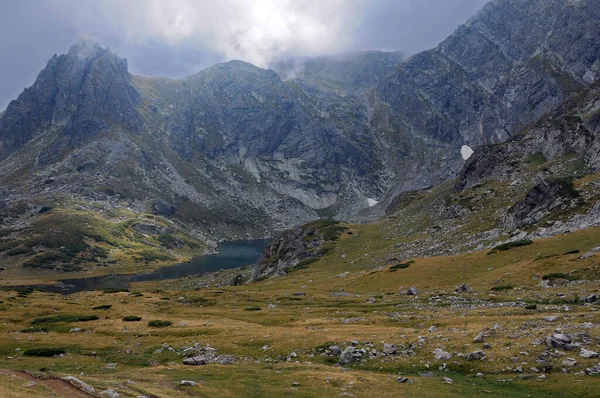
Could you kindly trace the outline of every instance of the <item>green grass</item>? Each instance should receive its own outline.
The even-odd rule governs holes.
[[[514,289],[515,288],[511,285],[502,285],[500,286],[495,286],[491,288],[491,290],[496,292],[510,290]]]

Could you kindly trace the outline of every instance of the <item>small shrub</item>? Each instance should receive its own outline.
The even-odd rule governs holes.
[[[61,315],[51,316],[36,318],[31,322],[32,325],[39,324],[55,323],[64,322],[66,323],[81,322],[97,320],[100,318],[95,315],[79,315],[63,314]]]
[[[580,250],[576,249],[575,250],[571,250],[564,253],[563,254],[563,255],[567,255],[576,254],[580,253]]]
[[[142,317],[136,316],[126,316],[122,318],[123,321],[128,322],[134,322],[141,321],[142,319]]]
[[[6,255],[11,256],[15,256],[24,254],[28,254],[32,252],[32,251],[29,247],[23,246],[18,246],[8,251],[7,250]]]
[[[410,263],[399,263],[394,265],[389,268],[390,270],[405,269],[409,267],[410,265]]]
[[[29,349],[25,351],[24,351],[23,355],[27,356],[44,357],[53,357],[59,355],[65,354],[66,350],[63,348],[36,348],[32,349]]]
[[[502,285],[500,286],[495,286],[491,288],[491,290],[496,292],[510,290],[514,289],[515,288],[511,285]]]
[[[148,322],[148,326],[151,327],[161,328],[171,326],[173,322],[161,320],[152,320]]]
[[[518,247],[526,246],[530,245],[534,242],[530,240],[520,240],[518,241],[510,242],[496,246],[487,254],[489,255],[493,254],[499,251],[505,251]]]
[[[107,293],[107,294],[123,292],[129,292],[129,289],[127,288],[102,288],[104,289],[100,289],[103,293]]]
[[[106,304],[108,305],[103,305],[97,306],[92,308],[92,310],[102,310],[109,309],[113,306],[111,305]]]
[[[189,304],[193,305],[202,306],[211,306],[216,305],[216,301],[204,298],[205,297],[189,297],[185,299]]]
[[[564,279],[569,281],[573,281],[578,280],[578,278],[572,275],[563,273],[548,273],[550,274],[543,275],[542,278],[543,280],[547,280]]]
[[[261,309],[262,308],[258,307],[254,306],[256,307],[248,307],[243,310],[247,311],[260,311]]]
[[[529,310],[533,310],[537,309],[537,305],[535,304],[529,304],[525,306],[525,309]]]

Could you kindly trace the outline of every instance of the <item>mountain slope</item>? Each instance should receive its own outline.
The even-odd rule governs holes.
[[[455,174],[462,164],[459,154],[460,147],[465,144],[475,148],[487,144],[502,142],[545,114],[556,109],[568,98],[597,80],[600,72],[600,50],[597,38],[600,31],[600,4],[595,1],[566,2],[559,0],[531,0],[525,1],[495,0],[488,4],[466,24],[460,27],[435,49],[415,55],[399,66],[397,70],[379,83],[372,101],[375,110],[372,119],[372,126],[387,146],[390,158],[395,159],[399,168],[409,170],[398,180],[396,192],[407,189],[424,187]]]

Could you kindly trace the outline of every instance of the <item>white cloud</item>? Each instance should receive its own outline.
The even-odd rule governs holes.
[[[353,33],[360,21],[368,0],[162,0],[106,0],[94,3],[95,10],[90,13],[90,2],[69,1],[69,12],[74,13],[79,29],[92,35],[95,26],[105,32],[107,26],[117,35],[131,44],[142,43],[149,40],[162,41],[171,46],[194,45],[206,51],[218,54],[224,59],[241,59],[263,67],[268,66],[272,60],[285,55],[301,56],[334,53],[348,50],[352,43]]]

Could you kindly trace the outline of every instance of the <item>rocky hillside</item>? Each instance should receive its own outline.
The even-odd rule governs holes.
[[[332,217],[344,220],[373,219],[398,202],[399,194],[428,187],[458,175],[465,162],[459,151],[464,144],[476,149],[475,160],[496,149],[480,149],[485,145],[508,141],[542,117],[568,108],[569,100],[590,94],[600,72],[600,47],[596,39],[600,32],[600,6],[597,1],[494,0],[440,45],[403,62],[400,53],[370,52],[304,61],[302,72],[292,76],[292,67],[280,66],[281,75],[237,60],[217,65],[182,80],[130,76],[126,61],[88,39],[75,44],[67,54],[53,57],[34,83],[0,115],[0,215],[3,225],[16,233],[3,240],[15,239],[41,220],[41,208],[61,209],[61,214],[79,212],[112,222],[120,211],[137,218],[150,213],[163,218],[184,238],[200,243],[223,239],[268,236],[284,228],[320,218]],[[560,148],[536,149],[546,160],[572,150],[595,167],[595,139],[594,135]],[[502,166],[478,167],[472,160],[459,178],[472,186],[480,173],[490,173]],[[562,143],[564,126],[550,134],[549,142]],[[30,254],[24,253],[9,259],[17,265],[28,260]]]

